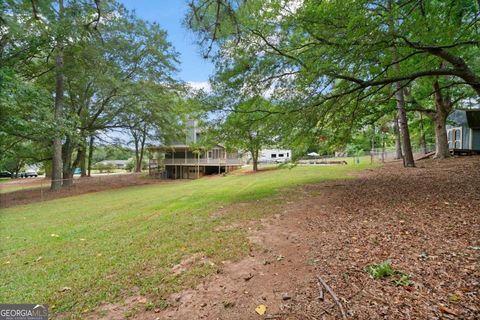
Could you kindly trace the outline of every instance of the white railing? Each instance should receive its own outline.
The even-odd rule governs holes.
[[[243,163],[241,159],[204,159],[188,158],[184,159],[178,158],[180,159],[164,159],[163,162],[164,165],[243,165]]]

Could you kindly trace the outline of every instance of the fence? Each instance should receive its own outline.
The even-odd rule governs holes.
[[[126,174],[113,174],[99,175],[90,177],[55,180],[61,182],[62,188],[57,191],[51,191],[50,187],[53,180],[45,178],[31,178],[15,179],[0,183],[0,208],[5,208],[13,205],[37,202],[87,193],[134,185],[140,185],[154,183],[158,183],[158,181],[150,179],[143,174],[135,174],[130,173]]]

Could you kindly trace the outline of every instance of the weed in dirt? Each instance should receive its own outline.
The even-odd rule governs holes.
[[[412,286],[413,284],[413,283],[408,274],[400,273],[396,275],[398,275],[398,279],[394,279],[393,282],[395,285],[396,286]]]
[[[226,308],[231,308],[235,306],[235,302],[227,301],[223,301],[222,303],[224,307],[224,308],[228,309]]]
[[[395,274],[395,268],[394,270],[391,264],[391,260],[386,260],[378,264],[374,264],[367,267],[366,270],[370,275],[373,279],[377,280],[385,278],[391,276]]]
[[[392,280],[395,286],[409,286],[413,285],[409,275],[393,268],[391,260],[388,259],[380,263],[371,265],[366,267],[366,272],[369,273],[372,278],[376,280],[380,280],[389,277],[395,277]]]

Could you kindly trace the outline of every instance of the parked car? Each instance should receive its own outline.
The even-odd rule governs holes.
[[[33,171],[28,171],[30,172],[23,172],[18,175],[22,178],[34,177],[38,177],[38,174],[37,173]]]
[[[12,176],[11,172],[5,171],[1,171],[0,173],[0,177],[2,178],[6,178],[6,177],[10,178]]]

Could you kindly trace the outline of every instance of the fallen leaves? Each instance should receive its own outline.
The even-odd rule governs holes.
[[[258,305],[255,309],[255,312],[260,315],[264,315],[267,309],[267,307],[265,305],[261,304],[262,305]]]
[[[448,314],[456,316],[458,316],[458,312],[450,308],[443,306],[441,306],[438,308],[441,313]]]

